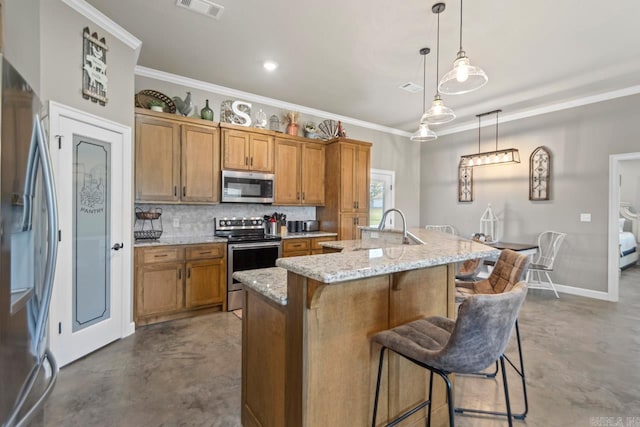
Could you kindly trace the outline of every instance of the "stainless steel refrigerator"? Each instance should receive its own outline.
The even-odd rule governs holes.
[[[37,413],[54,385],[57,374],[57,365],[47,346],[47,320],[55,270],[58,238],[58,222],[55,190],[45,133],[39,116],[41,105],[37,96],[13,66],[0,54],[2,80],[1,97],[0,182],[1,195],[0,200],[0,425],[8,427],[26,425]]]

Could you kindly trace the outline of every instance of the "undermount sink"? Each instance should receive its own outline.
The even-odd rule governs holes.
[[[385,245],[394,244],[401,245],[403,244],[403,233],[396,230],[380,230],[374,227],[361,228],[361,237],[363,241],[372,241],[370,242],[378,241]],[[407,235],[408,239],[408,243],[404,243],[410,245],[424,245],[425,243],[416,236],[408,232]]]

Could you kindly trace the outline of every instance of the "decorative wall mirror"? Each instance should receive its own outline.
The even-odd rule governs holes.
[[[547,148],[543,146],[539,146],[533,151],[530,158],[529,200],[533,201],[550,200],[550,183],[551,161],[551,155]]]
[[[473,202],[473,167],[463,165],[462,159],[459,164],[458,183],[458,202]]]

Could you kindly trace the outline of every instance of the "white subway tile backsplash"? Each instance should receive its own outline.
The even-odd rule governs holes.
[[[136,204],[135,207],[146,211],[153,208],[162,208],[161,218],[163,230],[162,237],[177,237],[208,236],[213,235],[213,219],[217,217],[248,217],[270,215],[276,212],[285,214],[288,220],[316,220],[316,207],[292,207],[252,204],[223,203],[216,205],[175,205],[153,204]],[[174,223],[180,225],[174,228]]]

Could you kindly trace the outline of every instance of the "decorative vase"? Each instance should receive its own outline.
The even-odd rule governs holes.
[[[298,136],[298,124],[294,123],[289,123],[287,127],[286,133],[290,135]]]
[[[205,107],[201,109],[200,114],[201,118],[205,120],[213,121],[214,115],[213,111],[214,110],[210,109],[208,100],[207,98]]]

